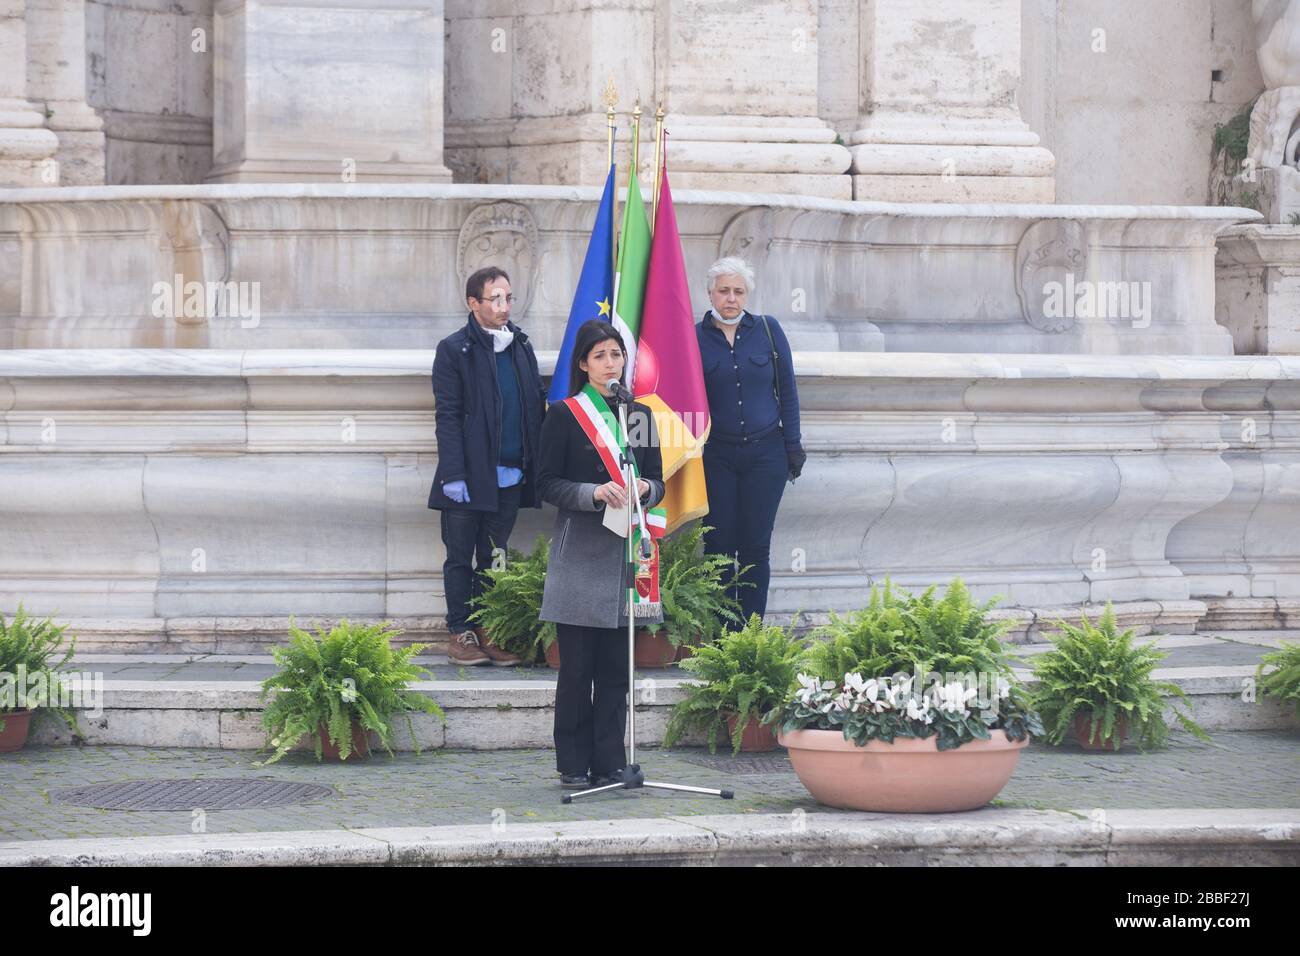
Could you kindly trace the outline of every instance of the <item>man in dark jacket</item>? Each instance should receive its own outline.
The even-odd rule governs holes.
[[[441,535],[446,551],[443,573],[450,636],[449,659],[459,664],[514,664],[518,658],[487,643],[483,630],[470,627],[471,600],[483,592],[485,570],[492,565],[494,548],[504,553],[520,507],[541,507],[535,484],[545,397],[534,351],[523,331],[508,319],[513,302],[508,275],[497,267],[488,267],[471,274],[466,286],[468,324],[438,343],[432,374],[439,460],[427,507],[441,511]]]

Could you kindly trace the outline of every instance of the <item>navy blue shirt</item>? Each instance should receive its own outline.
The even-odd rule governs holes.
[[[738,326],[733,347],[708,313],[696,327],[711,417],[710,439],[743,443],[763,437],[781,424],[786,448],[793,449],[800,445],[799,407],[790,346],[778,322],[769,316],[767,320],[779,359],[780,409],[774,391],[775,377],[772,362],[772,345],[759,319],[745,311]]]
[[[519,386],[512,356],[510,351],[514,346],[513,342],[506,349],[495,354],[498,385],[502,399],[502,412],[500,422],[500,448],[498,464],[521,468],[523,461],[522,410]]]

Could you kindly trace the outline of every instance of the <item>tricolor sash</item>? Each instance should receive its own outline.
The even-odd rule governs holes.
[[[634,617],[655,617],[661,611],[659,585],[659,540],[666,529],[666,510],[661,507],[642,509],[638,495],[628,495],[634,509],[633,533],[627,543],[627,555],[634,568],[632,594]],[[621,431],[619,422],[598,390],[588,382],[580,392],[564,401],[599,455],[611,479],[622,486],[624,482],[620,462],[625,456],[630,462],[634,478],[639,477],[634,456],[627,453],[626,438]]]

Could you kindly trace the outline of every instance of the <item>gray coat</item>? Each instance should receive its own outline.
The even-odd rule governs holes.
[[[604,504],[593,501],[594,489],[610,479],[601,459],[566,406],[558,402],[549,408],[542,430],[538,485],[542,499],[559,508],[550,545],[540,620],[598,628],[626,627],[625,539],[602,525]],[[653,417],[645,406],[633,403],[632,414],[643,411],[649,418],[648,442],[632,449],[642,476],[651,487],[643,501],[646,508],[659,504],[664,494],[660,453]],[[662,621],[661,615],[637,619],[638,624]],[[635,437],[638,432],[629,419],[629,431]]]

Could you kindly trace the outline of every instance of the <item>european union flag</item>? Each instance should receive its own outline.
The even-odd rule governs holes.
[[[612,257],[614,225],[614,212],[615,166],[611,164],[578,283],[548,396],[548,402],[557,402],[569,397],[569,378],[574,340],[577,328],[585,322],[594,318],[612,319],[614,272]]]

